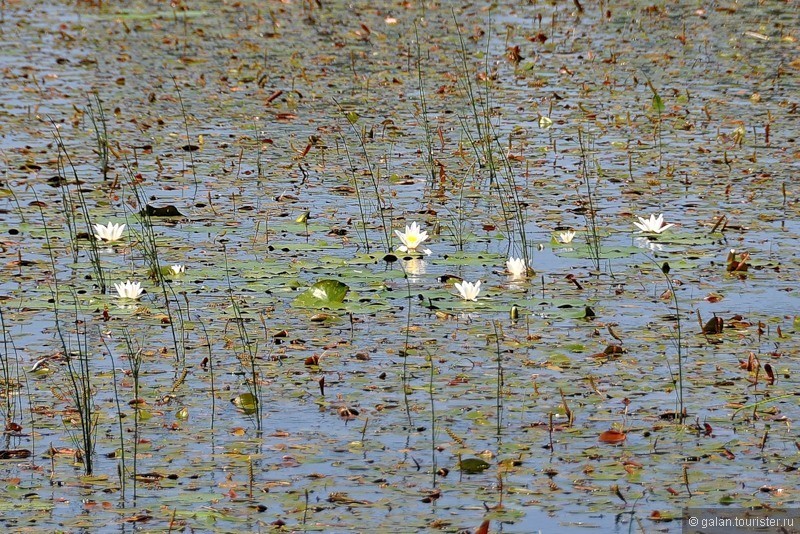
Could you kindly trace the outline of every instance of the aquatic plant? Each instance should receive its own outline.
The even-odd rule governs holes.
[[[138,299],[144,290],[141,286],[141,282],[132,282],[129,280],[123,283],[115,283],[114,286],[120,298],[125,299]]]
[[[476,301],[478,295],[480,291],[481,281],[479,280],[474,283],[466,281],[462,281],[461,283],[456,283],[454,284],[460,295],[464,300],[469,301]]]
[[[600,267],[601,253],[601,241],[598,224],[594,197],[596,190],[592,186],[591,178],[596,176],[597,171],[596,162],[593,156],[593,148],[594,139],[590,134],[587,145],[586,135],[581,126],[578,129],[578,136],[581,158],[581,171],[583,180],[586,190],[586,197],[585,201],[588,207],[584,214],[587,223],[588,229],[586,240],[596,270],[599,271]]]
[[[560,242],[564,244],[570,244],[573,240],[576,235],[576,232],[569,230],[571,231],[568,231],[562,232],[558,234],[559,236]]]
[[[659,214],[657,218],[654,214],[651,214],[648,220],[642,217],[638,217],[639,221],[638,222],[634,221],[634,225],[640,229],[640,233],[651,233],[660,234],[675,224],[664,224],[663,214]]]
[[[98,91],[92,91],[93,102],[91,98],[86,109],[92,124],[95,134],[96,146],[97,144],[96,152],[100,159],[100,170],[103,176],[104,181],[108,180],[109,162],[109,156],[110,152],[106,117]],[[97,108],[97,112],[95,112],[95,104]]]
[[[523,277],[527,274],[527,270],[526,263],[524,258],[519,258],[509,257],[506,263],[506,267],[508,272],[515,278],[519,278]]]
[[[114,242],[120,240],[127,224],[116,224],[108,221],[107,225],[95,224],[93,225],[95,237],[100,240],[108,242]]]
[[[73,202],[68,191],[62,191],[62,198],[70,197],[66,204],[71,208],[75,207],[80,210],[87,233],[91,233],[92,223],[87,200],[76,168],[69,153],[66,148],[57,125],[53,123],[53,133],[58,150],[58,167],[65,169],[62,158],[68,162],[78,197],[78,202]],[[96,241],[91,241],[87,252],[100,292],[105,294],[106,288],[105,276]],[[67,222],[71,238],[76,239],[78,235],[76,225],[71,212],[67,216]],[[74,253],[77,261],[77,244],[73,243],[76,252]]]
[[[395,229],[395,233],[402,242],[403,244],[398,247],[398,250],[402,252],[416,253],[418,248],[424,241],[428,239],[428,235],[426,231],[422,231],[420,227],[416,222],[412,222],[410,226],[406,225],[404,233]],[[429,255],[433,252],[429,249],[425,248],[421,250],[427,255]]]

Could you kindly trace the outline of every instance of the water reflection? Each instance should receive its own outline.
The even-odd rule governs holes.
[[[652,251],[663,251],[664,249],[663,245],[651,240],[647,237],[636,237],[634,240],[635,245],[640,248],[648,249]]]
[[[403,268],[405,272],[409,277],[410,281],[417,282],[421,279],[419,277],[426,274],[427,265],[424,259],[420,258],[415,258],[408,260],[403,260]]]

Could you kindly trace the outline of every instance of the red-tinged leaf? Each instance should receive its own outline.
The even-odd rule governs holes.
[[[284,455],[281,460],[281,464],[280,462],[281,467],[297,467],[301,464],[297,461],[297,459],[289,455]]]
[[[440,490],[435,490],[430,492],[420,501],[426,503],[430,503],[435,501],[441,497],[441,493]]]
[[[724,447],[720,453],[723,457],[729,460],[733,460],[735,459],[735,455],[730,451],[726,448],[725,449]]]
[[[489,521],[488,519],[483,521],[479,527],[475,530],[475,534],[488,534],[489,532],[490,520]]]
[[[669,493],[674,496],[680,495],[679,494],[679,492],[673,488],[671,487],[667,487],[666,490]]]
[[[18,432],[22,431],[22,426],[14,422],[9,422],[6,426],[5,430],[8,432]]]
[[[765,363],[764,365],[764,369],[767,375],[768,379],[768,383],[771,385],[775,383],[775,376],[774,371],[770,363]]]
[[[339,410],[339,416],[345,418],[350,419],[359,415],[359,411],[357,409],[350,407],[341,407]]]
[[[749,356],[747,361],[740,360],[740,368],[745,369],[749,372],[753,372],[759,365],[758,360],[753,352],[750,352]]]
[[[305,365],[308,366],[318,366],[319,364],[319,356],[315,354],[305,359]]]
[[[163,474],[155,472],[149,472],[147,473],[140,473],[136,474],[135,479],[142,482],[149,483],[155,483],[159,481],[165,477]]]
[[[0,450],[0,459],[16,459],[27,458],[31,456],[31,451],[27,449],[11,449],[7,450]]]
[[[151,520],[152,516],[144,514],[137,514],[139,515],[130,516],[122,519],[122,522],[128,523],[139,522],[145,522]]]
[[[706,423],[704,423],[704,432],[706,436],[710,436],[712,434],[713,430],[710,424]]]
[[[603,443],[612,444],[617,444],[621,443],[626,440],[626,434],[616,430],[612,429],[604,432],[599,435],[599,441]]]
[[[52,444],[48,452],[51,456],[60,455],[75,455],[77,451],[76,449],[61,447],[53,447]]]
[[[703,326],[703,334],[718,334],[722,332],[724,327],[724,322],[722,318],[717,317],[713,317]]]
[[[266,100],[266,103],[270,103],[279,97],[283,94],[283,90],[277,90],[271,94]]]

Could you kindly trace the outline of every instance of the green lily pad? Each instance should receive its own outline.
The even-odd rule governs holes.
[[[292,305],[296,307],[311,308],[315,309],[336,307],[343,302],[345,297],[349,290],[349,286],[337,280],[329,279],[324,279],[317,282],[294,300]]]
[[[483,460],[478,458],[466,458],[461,461],[459,465],[460,469],[465,473],[470,474],[476,474],[481,472],[490,467],[490,464]]]
[[[250,415],[256,413],[258,403],[257,399],[253,394],[249,393],[244,393],[238,396],[231,399],[231,403],[237,408],[247,415]]]

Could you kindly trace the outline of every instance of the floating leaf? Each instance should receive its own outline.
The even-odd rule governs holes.
[[[724,325],[723,319],[719,317],[713,317],[703,326],[703,334],[718,334],[722,332]]]
[[[144,522],[148,521],[153,518],[151,515],[143,514],[139,514],[137,515],[131,516],[123,518],[119,521],[126,523],[133,523]]]
[[[462,460],[459,465],[460,469],[465,473],[470,474],[476,474],[481,472],[490,467],[490,464],[483,460],[478,458],[468,458]]]
[[[249,393],[244,393],[240,395],[231,399],[231,403],[237,408],[244,412],[246,415],[250,415],[256,413],[258,403],[257,399],[253,394]]]
[[[170,205],[162,207],[156,207],[148,204],[142,212],[144,214],[151,217],[181,217],[185,216],[173,205]]]
[[[600,442],[610,444],[617,444],[621,443],[626,440],[627,437],[626,434],[617,430],[612,429],[601,433],[598,439]]]
[[[771,385],[775,383],[775,374],[771,364],[767,363],[764,364],[764,369],[767,375],[768,379],[768,383]]]
[[[337,280],[329,279],[325,279],[317,282],[296,298],[293,302],[293,306],[309,308],[329,308],[341,304],[349,290],[349,286]]]
[[[31,456],[31,451],[27,449],[11,449],[7,450],[0,450],[0,459],[16,459],[27,458]]]

